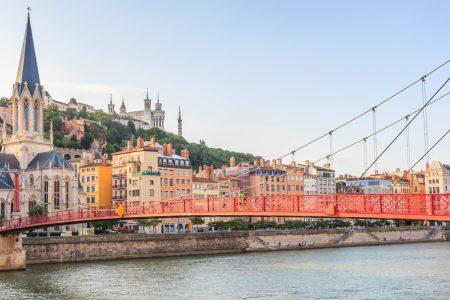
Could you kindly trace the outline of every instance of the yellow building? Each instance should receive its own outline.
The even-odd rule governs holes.
[[[102,164],[89,164],[84,166],[80,167],[80,176],[82,185],[84,190],[86,194],[86,202],[88,206],[100,207],[104,207],[112,205],[112,188],[111,184],[112,178],[112,168],[110,165]]]
[[[124,202],[139,202],[160,201],[160,173],[158,170],[158,148],[151,144],[145,146],[142,139],[138,138],[136,147],[131,147],[130,141],[126,149],[118,152],[112,153],[112,177],[113,199],[115,203]]]

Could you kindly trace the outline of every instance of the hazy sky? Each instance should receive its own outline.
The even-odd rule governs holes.
[[[128,110],[142,109],[145,89],[149,88],[153,100],[158,92],[166,113],[166,128],[175,133],[178,105],[182,108],[184,136],[191,141],[204,139],[209,146],[254,153],[270,159],[284,154],[366,109],[450,58],[450,1],[378,1],[376,6],[360,1],[125,1],[0,1],[0,95],[9,96],[15,78],[26,18],[26,7],[30,4],[33,32],[42,83],[54,98],[66,102],[71,96],[105,110],[111,92],[117,109],[123,96]],[[421,87],[418,85],[377,111],[377,124],[379,128],[417,108],[421,102]],[[432,106],[429,111],[430,144],[449,127],[450,96]],[[368,117],[333,135],[335,150],[371,133],[372,117]],[[363,144],[336,156],[334,162],[338,173],[359,173],[363,167]],[[378,164],[381,171],[406,166],[405,136],[402,137]],[[418,118],[411,130],[411,156],[413,161],[423,153],[423,118]],[[314,160],[326,155],[329,150],[328,139],[296,153],[296,161]],[[450,74],[450,64],[430,78],[427,87],[430,95]],[[431,158],[450,162],[450,136],[431,153]],[[378,136],[379,151],[390,141],[400,126]],[[369,160],[373,155],[373,145],[371,140],[367,141]]]

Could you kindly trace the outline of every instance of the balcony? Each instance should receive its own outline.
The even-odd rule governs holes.
[[[127,176],[127,174],[125,173],[122,173],[118,174],[113,174],[112,177],[115,178],[123,178]]]
[[[118,202],[123,201],[127,201],[127,195],[123,195],[121,196],[113,196],[112,200]]]
[[[125,189],[127,188],[127,184],[121,184],[117,185],[113,185],[113,187],[112,185],[113,189]]]

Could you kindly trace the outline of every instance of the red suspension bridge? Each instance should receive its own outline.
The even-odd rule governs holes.
[[[199,199],[179,199],[171,201],[151,202],[122,205],[105,208],[97,208],[78,210],[70,210],[29,217],[24,217],[0,222],[0,233],[9,233],[62,225],[104,220],[127,219],[185,217],[199,216],[206,217],[308,217],[331,218],[374,219],[393,219],[435,221],[450,221],[450,194],[348,194],[344,197],[340,194],[330,194],[328,195],[270,196],[252,197],[241,198],[237,197]]]

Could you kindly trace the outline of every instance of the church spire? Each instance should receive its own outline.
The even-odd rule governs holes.
[[[19,64],[17,73],[16,80],[20,85],[20,92],[23,88],[26,81],[32,94],[34,89],[35,84],[40,85],[40,81],[35,51],[30,19],[29,8],[28,8],[28,14],[26,28],[23,42]]]

